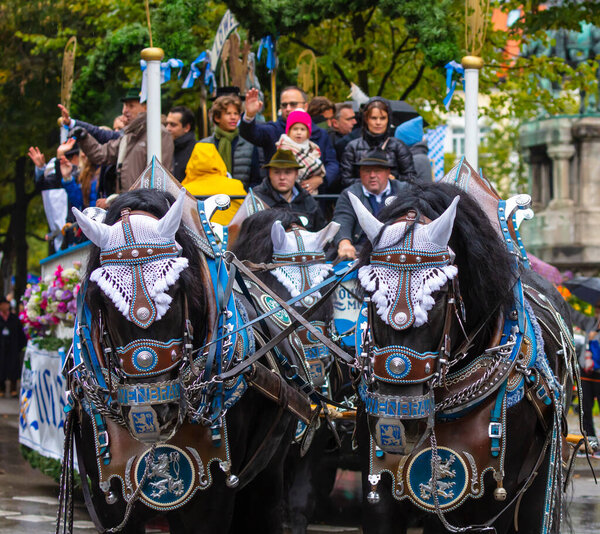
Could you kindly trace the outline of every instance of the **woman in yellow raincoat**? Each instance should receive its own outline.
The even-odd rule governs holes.
[[[197,143],[187,164],[185,178],[182,184],[192,195],[207,196],[218,194],[225,194],[232,196],[247,195],[241,181],[228,177],[226,166],[213,143]],[[230,207],[226,210],[216,212],[210,221],[227,226],[242,203],[244,199],[232,199]]]

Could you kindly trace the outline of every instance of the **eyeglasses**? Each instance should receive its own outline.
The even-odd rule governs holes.
[[[295,108],[299,106],[300,104],[304,104],[306,102],[304,101],[300,102],[281,102],[281,108],[284,109],[289,107],[291,108]]]

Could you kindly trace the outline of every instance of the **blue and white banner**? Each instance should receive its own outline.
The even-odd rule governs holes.
[[[210,53],[210,63],[215,69],[220,58],[223,47],[228,37],[239,25],[231,11],[227,10],[221,21],[217,31],[215,37]]]
[[[354,346],[354,332],[353,328],[356,324],[359,317],[362,302],[356,297],[360,290],[357,274],[357,272],[352,272],[336,289],[333,296],[334,322],[337,333],[342,334],[350,331],[350,333],[342,338],[345,347],[350,347]],[[339,265],[347,266],[351,262],[341,262]]]
[[[446,69],[446,93],[445,97],[443,101],[446,110],[449,110],[450,105],[457,83],[453,78],[455,71],[461,78],[464,74],[464,69],[462,65],[453,60],[447,63],[444,68]],[[463,81],[463,89],[464,87],[464,79]]]
[[[444,176],[444,151],[445,139],[448,128],[448,125],[441,125],[436,128],[427,130],[425,133],[425,139],[427,140],[428,148],[428,157],[433,163],[434,182],[439,182]]]
[[[181,88],[187,89],[193,87],[196,79],[200,78],[202,73],[202,68],[204,68],[204,75],[203,82],[209,93],[213,92],[216,85],[215,75],[212,70],[208,52],[204,50],[190,65],[190,70]]]
[[[65,380],[61,373],[61,357],[59,353],[40,349],[29,340],[25,355],[22,372],[20,398],[19,437],[19,442],[46,457],[62,460],[63,454],[65,413],[63,409],[65,405]]]
[[[171,80],[171,68],[179,69],[178,74],[178,79],[181,75],[182,69],[184,65],[183,60],[172,58],[165,62],[161,62],[160,70],[161,74],[160,85]],[[147,79],[147,63],[144,59],[140,60],[140,65],[142,72],[142,81],[140,97],[141,104],[147,100],[147,94],[148,90],[147,86],[148,82]]]

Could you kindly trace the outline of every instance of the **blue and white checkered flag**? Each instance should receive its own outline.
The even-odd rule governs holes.
[[[433,163],[434,181],[436,182],[442,179],[444,175],[444,146],[447,129],[447,125],[443,125],[436,128],[427,130],[424,134],[428,144],[428,157]]]

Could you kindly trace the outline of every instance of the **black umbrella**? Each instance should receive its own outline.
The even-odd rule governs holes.
[[[568,288],[575,296],[593,305],[595,305],[600,302],[600,278],[596,277],[586,277],[578,276],[580,277],[575,277],[568,281],[564,282],[564,286]]]
[[[394,100],[390,100],[389,102],[391,109],[391,123],[394,128],[403,123],[420,115],[420,113],[411,105],[404,101]],[[425,128],[428,124],[427,121],[424,121],[423,125]]]

